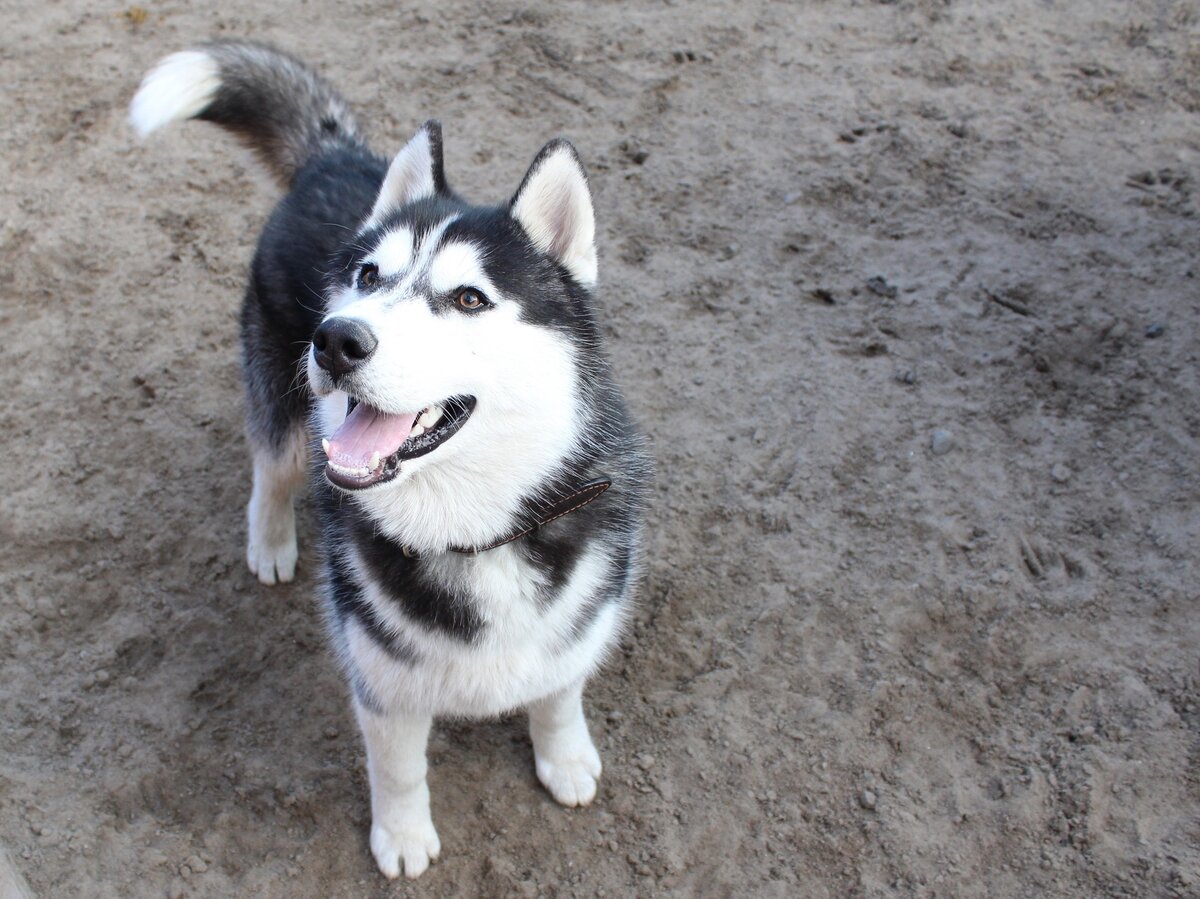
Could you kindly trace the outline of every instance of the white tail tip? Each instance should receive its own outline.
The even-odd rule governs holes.
[[[221,83],[219,66],[212,57],[201,51],[181,51],[166,57],[147,73],[130,106],[130,123],[142,139],[164,125],[193,117],[205,109],[216,95]]]

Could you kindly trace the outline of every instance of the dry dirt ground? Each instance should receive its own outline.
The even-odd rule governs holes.
[[[0,0],[0,364],[5,386],[0,403],[0,843],[38,896],[560,896],[999,897],[1195,896],[1200,894],[1200,571],[1200,341],[1200,15],[1194,2],[1057,0],[744,3],[258,3],[238,13],[179,1],[148,6]],[[544,139],[569,135],[590,168],[599,212],[603,311],[617,368],[659,463],[641,607],[623,651],[588,691],[588,708],[607,771],[593,808],[559,809],[537,785],[523,720],[440,723],[431,742],[433,804],[444,856],[416,885],[384,883],[369,857],[363,752],[315,613],[311,515],[297,583],[263,589],[243,566],[243,507],[248,494],[235,319],[246,263],[276,193],[243,150],[212,126],[190,123],[138,145],[124,118],[140,74],[160,56],[214,34],[271,40],[309,59],[348,94],[379,151],[395,151],[426,116],[444,120],[450,176],[470,197],[504,199]]]

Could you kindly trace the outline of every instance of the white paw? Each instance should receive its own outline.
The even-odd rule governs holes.
[[[537,777],[558,803],[568,807],[585,806],[591,803],[595,797],[602,768],[599,756],[594,746],[589,740],[579,742],[568,751],[542,754],[535,751]]]
[[[247,511],[248,530],[247,553],[248,567],[264,585],[290,582],[294,579],[298,553],[294,511],[290,497],[283,501],[272,503],[265,501],[263,493],[256,482]]]
[[[252,536],[248,543],[247,553],[248,566],[252,573],[256,574],[260,582],[267,585],[291,582],[294,578],[298,555],[297,541],[293,530],[289,539],[278,545],[259,544]]]
[[[390,828],[380,824],[373,824],[370,836],[370,846],[380,871],[389,879],[395,879],[403,872],[408,879],[415,879],[427,870],[431,862],[437,859],[440,852],[440,841],[432,822],[428,820],[419,824],[402,828]]]

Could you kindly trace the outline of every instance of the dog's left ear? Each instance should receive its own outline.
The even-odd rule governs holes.
[[[440,123],[436,120],[426,121],[417,133],[396,156],[389,168],[368,220],[368,224],[376,224],[389,213],[403,206],[421,199],[446,192],[443,169],[442,136]]]
[[[585,172],[575,150],[570,143],[560,139],[547,144],[537,156],[510,203],[510,214],[517,220],[536,247],[563,265],[576,281],[585,288],[593,288],[597,279],[597,263],[593,206]]]

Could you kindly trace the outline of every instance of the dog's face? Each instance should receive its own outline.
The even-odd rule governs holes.
[[[437,471],[440,478],[519,482],[543,478],[571,451],[582,431],[577,402],[579,333],[591,327],[586,295],[596,279],[593,214],[586,179],[573,150],[565,143],[551,143],[540,153],[510,204],[496,208],[471,207],[448,194],[441,172],[440,132],[430,123],[396,156],[369,218],[338,259],[329,289],[329,313],[315,334],[307,363],[310,386],[323,401],[322,426],[329,482],[374,507],[386,506],[392,493],[424,471]]]

